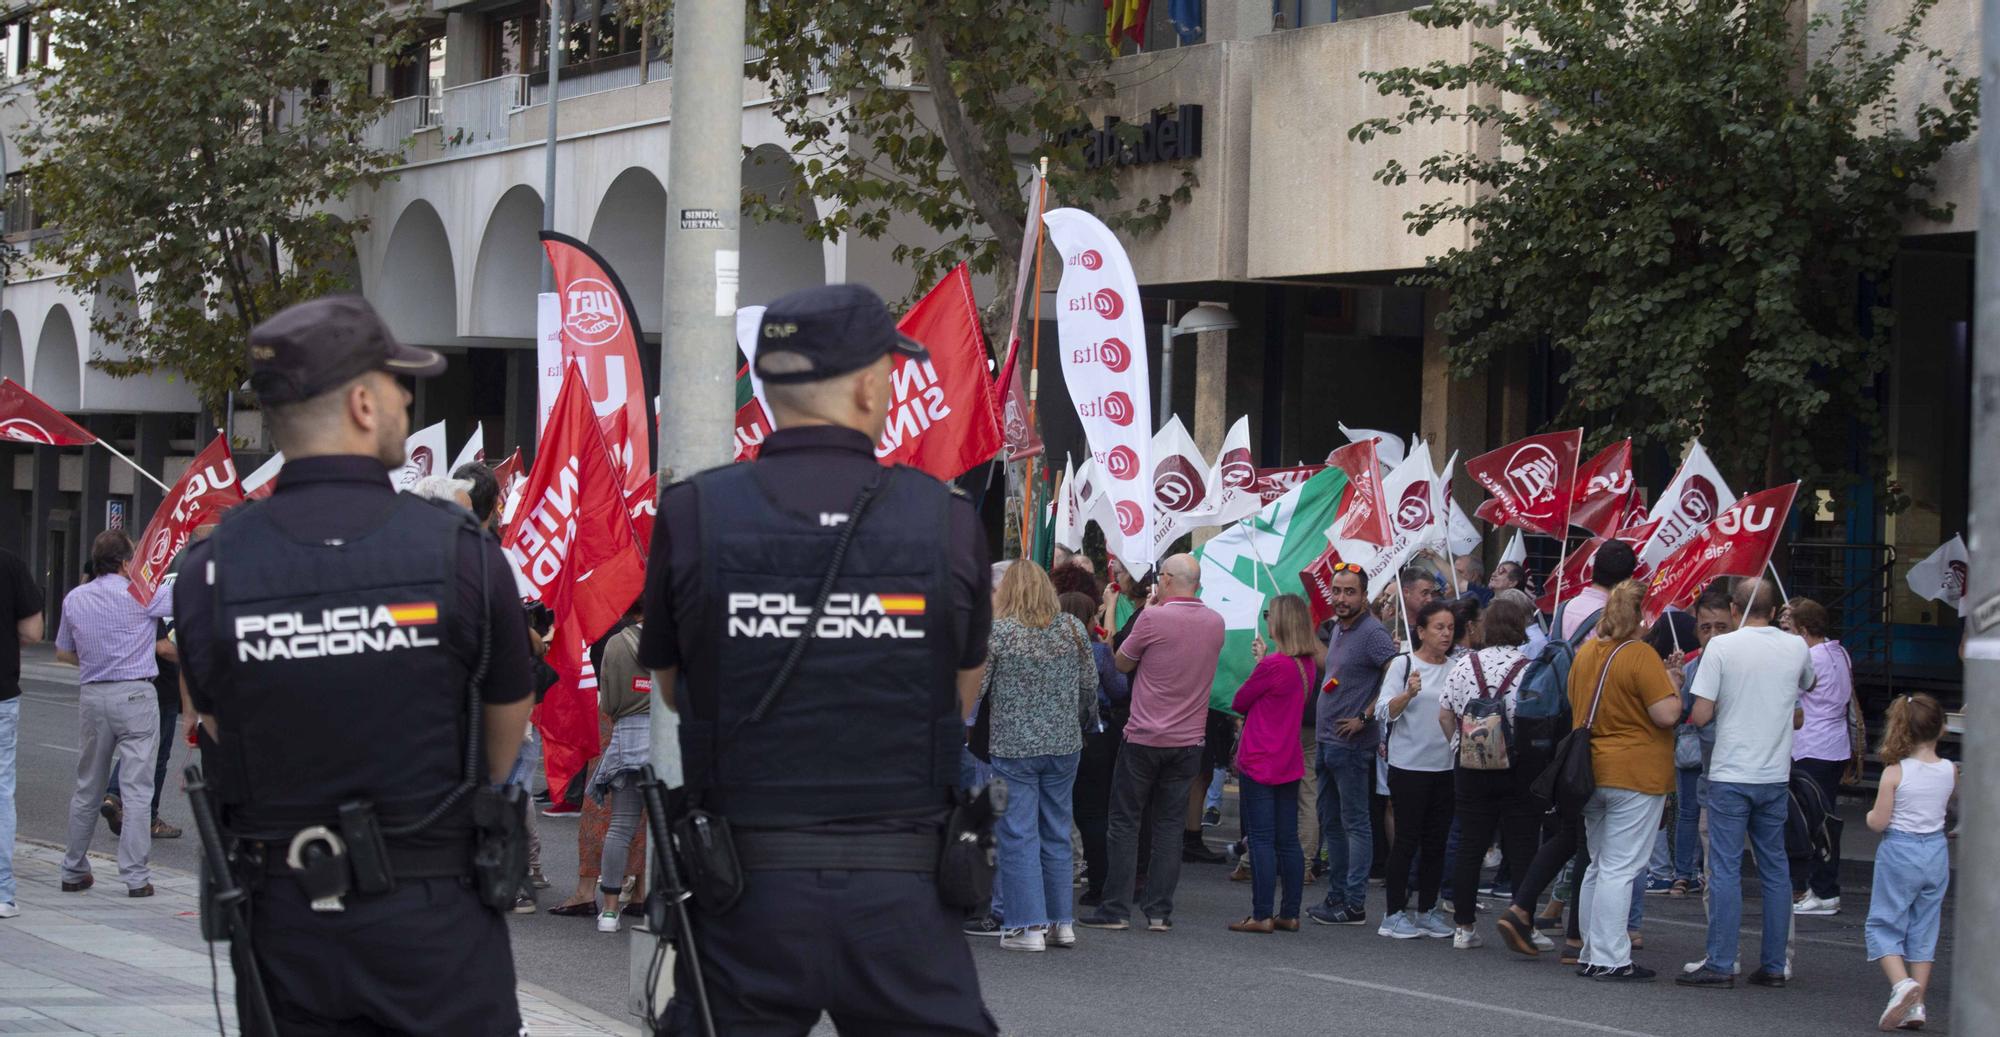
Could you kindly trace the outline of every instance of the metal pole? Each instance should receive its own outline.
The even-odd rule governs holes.
[[[1161,359],[1159,377],[1159,391],[1160,401],[1159,412],[1156,416],[1156,425],[1161,428],[1172,415],[1172,405],[1173,343],[1177,333],[1171,320],[1161,326]],[[1169,304],[1169,314],[1171,317],[1171,304]]]
[[[2000,885],[1984,880],[2000,868],[2000,712],[1994,689],[2000,688],[2000,481],[1970,475],[2000,471],[2000,133],[1985,132],[1979,138],[1980,212],[1975,268],[1977,272],[1970,455],[1969,482],[1969,577],[1961,612],[1968,625],[1964,650],[1965,730],[1961,745],[1959,874],[1970,879],[1958,885],[1953,1029],[1965,1033],[2000,1033],[2000,986],[1991,981],[1996,962],[2000,962],[2000,931],[1991,922],[2000,912]],[[2000,0],[1984,0],[1982,61],[1986,77],[2000,76]],[[1984,98],[1982,115],[1991,120],[2000,107],[1990,90]]]
[[[544,156],[544,180],[542,229],[549,232],[555,229],[554,212],[556,185],[559,87],[562,29],[561,0],[549,0],[547,67],[546,124]],[[551,261],[544,250],[540,292],[546,293],[555,292],[554,272]]]

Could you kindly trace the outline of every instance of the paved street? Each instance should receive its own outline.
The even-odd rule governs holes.
[[[1862,949],[1869,867],[1872,839],[1857,838],[1859,804],[1851,802],[1843,914],[1799,921],[1797,980],[1786,990],[1697,991],[1673,987],[1666,974],[1700,955],[1703,930],[1700,901],[1647,897],[1646,946],[1636,958],[1663,972],[1662,982],[1638,987],[1583,982],[1552,959],[1524,960],[1504,950],[1485,924],[1489,947],[1456,953],[1445,940],[1392,941],[1364,929],[1308,926],[1299,934],[1245,937],[1222,928],[1247,912],[1248,886],[1228,882],[1223,866],[1187,866],[1172,934],[1082,932],[1079,949],[1031,955],[1001,952],[994,939],[973,940],[989,1004],[1008,1035],[1129,1035],[1333,1032],[1395,1037],[1474,1031],[1488,1037],[1564,1035],[1813,1037],[1871,1031],[1887,989]],[[25,668],[18,797],[23,915],[0,926],[0,1033],[70,1029],[98,1033],[213,1032],[205,952],[193,920],[192,881],[196,853],[185,803],[173,778],[162,813],[191,834],[154,845],[162,896],[135,903],[119,897],[114,864],[99,862],[100,887],[82,896],[55,893],[57,852],[25,844],[60,845],[76,759],[75,689],[44,653],[31,653]],[[631,1032],[625,1003],[629,937],[597,934],[590,920],[536,914],[511,920],[524,1006],[541,1034]],[[551,888],[542,903],[553,905],[575,879],[575,822],[537,817]],[[1948,904],[1938,983],[1931,994],[1929,1033],[1949,1033],[1953,926]],[[1757,901],[1748,904],[1744,946],[1754,954]],[[141,976],[120,981],[116,961],[139,964]],[[97,848],[112,847],[101,829]]]

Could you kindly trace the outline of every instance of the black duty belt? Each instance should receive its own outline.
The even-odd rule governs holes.
[[[792,870],[801,869],[901,871],[936,873],[942,848],[941,832],[839,834],[775,830],[748,830],[739,828],[734,831],[735,848],[745,870]]]
[[[387,852],[391,873],[396,879],[465,878],[473,875],[473,850],[469,841],[462,844],[420,847],[389,843]],[[265,876],[291,878],[296,874],[287,863],[288,842],[253,841],[247,844],[261,861],[261,871]]]

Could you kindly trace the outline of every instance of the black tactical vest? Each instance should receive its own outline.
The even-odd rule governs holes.
[[[742,726],[806,624],[842,528],[785,511],[761,489],[750,465],[733,465],[696,476],[701,546],[701,600],[689,604],[682,630],[689,703],[679,727],[684,772],[711,807],[740,827],[795,828],[827,822],[931,815],[949,804],[964,736],[956,698],[957,623],[953,614],[949,557],[949,491],[942,483],[912,468],[892,468],[860,524],[826,609],[796,671],[763,720]]]
[[[477,648],[453,643],[449,624],[460,607],[455,579],[459,535],[470,519],[446,507],[399,493],[370,532],[329,543],[299,541],[280,528],[263,506],[247,506],[214,531],[210,573],[184,572],[176,593],[212,593],[217,682],[211,692],[221,736],[218,782],[232,831],[258,837],[287,835],[301,827],[334,819],[340,803],[371,800],[387,826],[421,817],[463,778],[467,692]]]

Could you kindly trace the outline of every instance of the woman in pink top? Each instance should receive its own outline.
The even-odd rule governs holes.
[[[1298,930],[1304,862],[1297,831],[1297,796],[1305,765],[1297,732],[1322,646],[1314,634],[1310,612],[1304,598],[1287,594],[1271,599],[1264,614],[1273,650],[1267,654],[1261,639],[1252,646],[1260,661],[1233,698],[1232,710],[1244,716],[1237,758],[1241,790],[1240,803],[1252,872],[1252,915],[1228,928],[1235,932],[1262,933]],[[1273,917],[1274,886],[1283,878],[1282,903]]]

